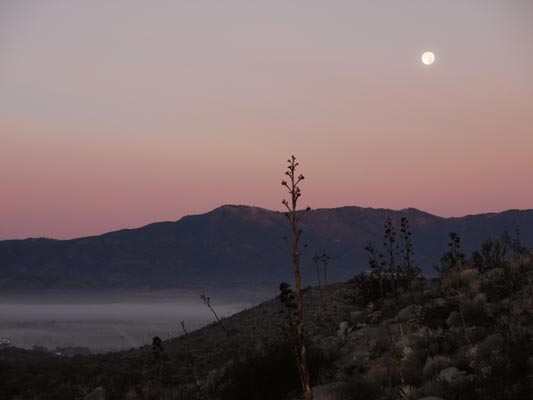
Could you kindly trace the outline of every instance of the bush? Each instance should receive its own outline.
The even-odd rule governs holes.
[[[268,347],[259,353],[249,355],[243,360],[229,366],[215,385],[216,396],[221,400],[277,400],[286,399],[289,394],[301,391],[301,385],[294,351],[290,344],[286,343]],[[312,382],[316,383],[319,379],[332,365],[333,361],[332,356],[327,355],[315,348],[308,348],[308,360]]]

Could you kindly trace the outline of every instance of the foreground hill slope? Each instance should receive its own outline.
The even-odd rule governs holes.
[[[533,253],[523,252],[510,258],[498,258],[498,265],[489,258],[471,260],[451,268],[439,279],[416,278],[381,297],[372,277],[360,275],[347,282],[306,289],[304,293],[305,327],[315,400],[429,400],[482,399],[503,400],[530,399],[533,395]],[[98,393],[106,393],[106,399],[232,400],[296,400],[299,395],[299,379],[293,351],[293,341],[286,306],[277,298],[227,318],[198,330],[158,344],[128,351],[91,356],[63,358],[16,349],[0,349],[0,391],[6,399],[82,399],[98,386]]]
[[[5,289],[32,288],[94,288],[144,286],[155,287],[187,282],[231,281],[258,282],[277,282],[288,278],[291,270],[286,243],[281,238],[289,232],[283,213],[254,207],[240,206],[223,206],[205,214],[185,217],[175,222],[154,223],[141,228],[116,231],[97,236],[69,240],[35,239],[0,241],[0,286]],[[499,236],[505,231],[513,232],[518,225],[521,229],[523,242],[527,245],[533,244],[533,210],[518,210],[453,218],[442,218],[415,209],[395,210],[351,207],[310,211],[302,221],[305,242],[309,244],[309,250],[303,259],[305,268],[312,268],[311,258],[314,252],[327,252],[330,257],[330,278],[335,280],[347,278],[366,267],[366,256],[363,249],[368,241],[381,242],[383,221],[390,216],[397,222],[403,217],[408,217],[412,228],[417,262],[430,273],[448,241],[447,233],[454,231],[460,233],[464,249],[468,252],[479,246],[482,239]]]

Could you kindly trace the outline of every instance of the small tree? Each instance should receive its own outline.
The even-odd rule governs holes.
[[[282,204],[286,207],[287,211],[285,214],[289,222],[291,229],[291,238],[290,242],[292,254],[292,258],[295,281],[296,301],[296,319],[295,324],[297,348],[297,361],[299,369],[303,392],[306,400],[311,400],[313,399],[310,383],[310,376],[308,368],[303,321],[302,275],[300,269],[300,261],[301,257],[300,240],[302,232],[299,226],[301,215],[297,210],[298,201],[301,196],[301,191],[299,186],[300,182],[304,180],[304,176],[297,173],[297,168],[299,164],[293,155],[288,161],[288,166],[285,174],[289,181],[283,180],[282,185],[288,190],[289,200],[283,199]]]

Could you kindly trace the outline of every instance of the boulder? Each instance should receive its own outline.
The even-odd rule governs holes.
[[[417,319],[420,315],[422,308],[422,306],[418,305],[411,305],[406,307],[399,311],[398,316],[399,321],[401,322],[405,322],[410,320]]]
[[[342,339],[345,339],[347,335],[350,331],[349,327],[349,323],[347,321],[343,321],[339,323],[339,328],[337,331],[337,336]]]
[[[350,317],[350,320],[353,325],[357,325],[359,323],[363,323],[366,319],[366,313],[363,311],[357,310],[359,311],[353,311],[349,313]]]
[[[434,305],[437,307],[445,307],[448,305],[449,301],[445,298],[440,297],[433,300]]]
[[[451,384],[452,384],[463,378],[465,374],[464,372],[460,371],[455,367],[449,367],[440,371],[438,380],[441,380],[445,381]]]
[[[341,322],[340,322],[339,326],[339,330],[341,330],[345,331],[349,329],[349,323],[347,321],[343,321]]]
[[[460,313],[456,311],[452,311],[446,320],[446,324],[451,327],[460,325],[462,323]]]
[[[478,292],[474,298],[474,301],[480,303],[486,303],[487,301],[487,297],[485,293],[481,293],[481,291],[479,294]]]

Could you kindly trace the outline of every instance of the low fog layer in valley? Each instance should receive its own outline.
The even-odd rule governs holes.
[[[51,350],[57,347],[89,347],[92,352],[96,352],[125,349],[151,343],[153,337],[158,336],[164,339],[182,334],[180,322],[185,321],[187,330],[193,330],[211,322],[214,318],[211,312],[200,298],[200,294],[204,293],[211,298],[212,305],[220,317],[227,316],[272,297],[275,293],[275,285],[229,285],[225,288],[199,285],[174,290],[146,291],[139,292],[129,291],[99,292],[48,293],[43,295],[27,294],[13,294],[0,297],[0,339],[9,338],[12,345],[24,348],[43,346]]]

